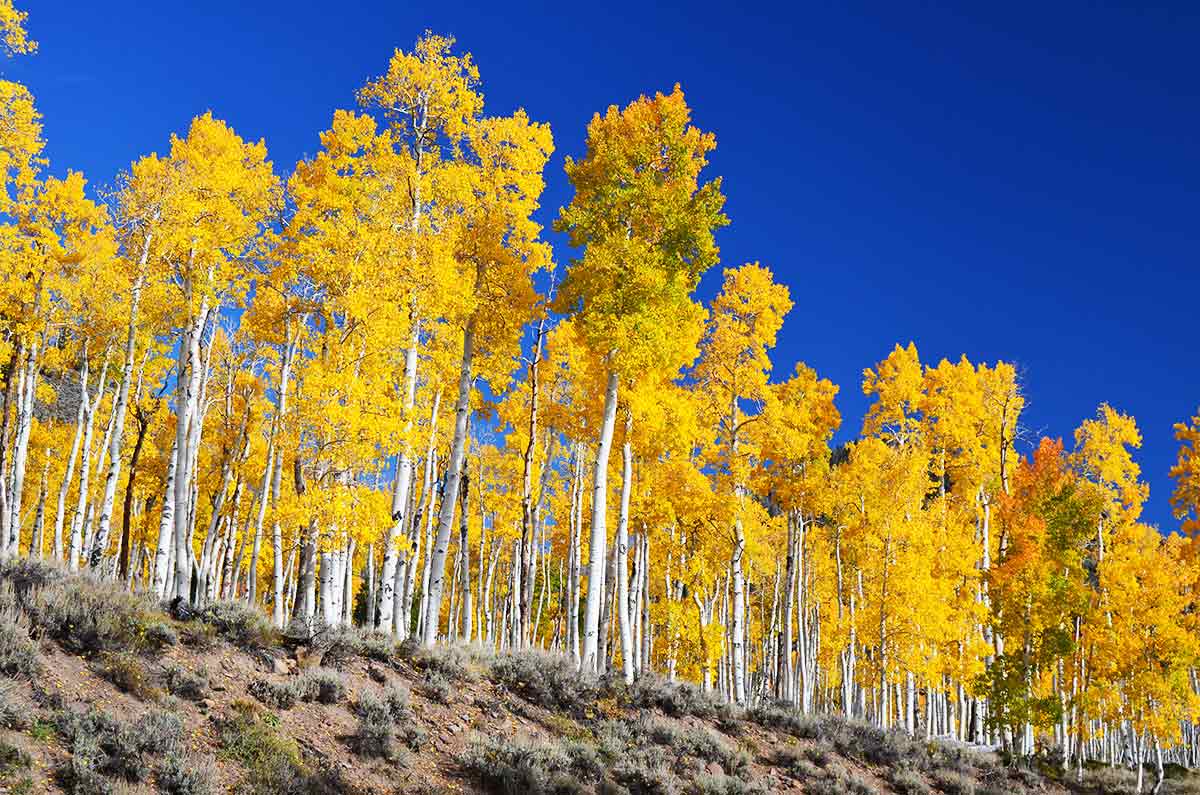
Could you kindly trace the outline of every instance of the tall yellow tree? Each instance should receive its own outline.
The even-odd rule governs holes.
[[[571,245],[584,250],[581,257],[571,262],[557,298],[557,307],[575,317],[579,333],[606,370],[604,406],[593,467],[587,603],[584,616],[582,666],[592,671],[598,667],[598,645],[607,545],[607,471],[616,417],[620,379],[645,370],[669,369],[661,355],[677,350],[671,342],[679,329],[692,324],[699,313],[690,298],[701,274],[718,260],[713,231],[726,223],[719,179],[702,183],[700,177],[716,139],[693,126],[683,93],[678,86],[670,95],[643,96],[622,109],[612,106],[589,122],[586,155],[578,161],[569,157],[564,168],[576,194],[569,205],[561,209],[555,228],[568,233]]]
[[[716,493],[732,498],[734,509],[731,525],[732,637],[733,694],[738,704],[746,701],[746,603],[744,557],[746,550],[745,516],[753,461],[758,458],[758,451],[751,448],[746,426],[761,420],[761,407],[766,399],[771,367],[769,354],[792,302],[786,287],[775,282],[769,269],[755,263],[726,271],[722,292],[712,302],[708,327],[702,347],[702,355],[693,375],[702,394],[709,425],[714,433],[708,458],[710,467],[717,476]]]

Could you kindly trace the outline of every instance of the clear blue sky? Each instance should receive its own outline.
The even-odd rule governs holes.
[[[799,358],[842,386],[843,438],[856,433],[867,403],[860,393],[861,373],[899,342],[915,341],[927,364],[943,357],[1014,361],[1026,376],[1028,447],[1042,434],[1065,437],[1104,400],[1136,417],[1146,439],[1139,458],[1152,490],[1147,519],[1174,529],[1168,502],[1175,448],[1170,427],[1200,405],[1200,155],[1200,4],[1119,9],[1113,4],[790,4],[744,11],[735,4],[559,3],[545,5],[275,0],[150,3],[126,1],[21,0],[42,51],[4,66],[7,75],[30,85],[44,114],[53,171],[76,168],[100,185],[145,152],[165,150],[169,132],[185,130],[191,117],[210,108],[246,137],[263,137],[281,174],[314,149],[335,108],[352,106],[354,89],[383,70],[394,46],[408,47],[425,28],[454,34],[478,59],[491,113],[525,107],[533,118],[551,122],[558,149],[548,175],[544,220],[570,199],[561,157],[581,151],[585,124],[595,110],[682,83],[698,124],[719,137],[711,173],[724,175],[731,225],[719,235],[725,265],[761,260],[791,287],[796,306],[785,325],[776,357],[783,376]],[[706,299],[720,282],[716,271],[701,286]],[[556,239],[560,260],[570,252]]]

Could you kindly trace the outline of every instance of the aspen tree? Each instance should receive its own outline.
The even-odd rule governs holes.
[[[747,638],[745,578],[746,531],[743,513],[748,498],[752,450],[748,450],[744,427],[758,418],[772,367],[767,350],[773,347],[784,317],[793,306],[786,287],[775,283],[769,270],[755,263],[726,271],[722,292],[713,300],[702,356],[694,374],[708,404],[707,410],[715,432],[710,463],[722,478],[716,492],[731,495],[735,507],[732,524],[733,546],[730,564],[732,585],[732,650],[734,700],[743,704],[747,698],[745,660]]]
[[[615,425],[620,378],[647,369],[668,369],[656,359],[658,351],[671,351],[670,338],[696,311],[689,297],[701,274],[717,261],[713,230],[726,223],[719,179],[701,184],[700,177],[716,139],[690,125],[690,111],[678,86],[671,94],[640,98],[621,110],[611,105],[603,116],[596,114],[588,125],[587,152],[583,160],[566,159],[566,173],[576,192],[570,205],[561,209],[555,228],[569,233],[571,245],[584,250],[582,256],[569,265],[555,305],[575,316],[582,336],[606,369],[605,398],[592,475],[591,533],[581,667],[591,670],[600,668],[598,642],[607,542],[608,459]]]
[[[397,49],[391,59],[386,73],[371,81],[358,92],[359,104],[382,113],[404,169],[394,177],[412,200],[406,217],[394,219],[408,234],[401,284],[428,284],[430,274],[444,273],[444,263],[427,242],[435,216],[431,212],[443,198],[437,194],[437,177],[455,160],[469,127],[481,114],[483,99],[478,90],[479,72],[470,54],[453,55],[454,38],[425,33],[409,54]],[[393,630],[394,579],[399,554],[395,547],[399,540],[412,477],[411,418],[416,384],[416,366],[423,317],[431,316],[435,308],[424,305],[429,295],[412,288],[401,299],[408,307],[409,328],[405,349],[405,395],[406,435],[398,456],[393,493],[393,526],[385,543],[378,612],[383,632]]]

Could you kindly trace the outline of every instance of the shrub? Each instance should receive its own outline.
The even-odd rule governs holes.
[[[60,773],[69,792],[109,791],[106,776],[118,777],[132,783],[145,780],[149,772],[145,758],[147,754],[156,756],[173,753],[178,749],[183,727],[176,715],[159,710],[148,712],[128,727],[102,712],[94,708],[85,713],[62,711],[55,716],[56,729],[70,745],[71,757]]]
[[[428,671],[423,679],[422,690],[429,698],[442,704],[449,704],[451,697],[451,687],[449,681],[442,675],[436,671]]]
[[[414,646],[406,641],[399,648],[401,654],[406,657],[418,669],[427,674],[436,673],[449,682],[474,681],[478,679],[481,671],[489,666],[493,656],[489,650],[474,645],[440,645],[427,648]]]
[[[599,681],[592,675],[580,672],[573,661],[565,655],[529,650],[496,657],[491,668],[492,678],[531,703],[550,709],[578,713],[594,703],[600,692]]]
[[[147,630],[152,625],[160,623],[152,604],[146,597],[128,592],[114,584],[101,582],[82,576],[52,580],[43,587],[30,590],[23,600],[23,606],[32,623],[69,650],[79,653],[90,653],[114,650],[144,651],[156,648],[157,633]]]
[[[764,783],[749,783],[739,778],[721,774],[714,775],[704,774],[696,779],[693,784],[693,791],[699,795],[756,795],[760,793],[764,795],[769,791]]]
[[[891,771],[890,782],[898,795],[930,795],[931,790],[918,773],[910,767],[899,767]]]
[[[171,695],[195,701],[202,699],[205,695],[209,686],[209,677],[206,669],[202,667],[192,673],[178,665],[168,664],[163,670],[162,678],[165,688]]]
[[[0,581],[10,584],[17,599],[24,601],[31,591],[42,588],[65,578],[65,569],[56,562],[41,560],[31,557],[12,557],[0,563]]]
[[[568,795],[589,792],[587,781],[592,771],[575,769],[570,755],[560,746],[553,744],[534,745],[491,737],[473,740],[459,756],[459,762],[466,774],[488,792]]]
[[[230,642],[244,649],[262,649],[274,646],[278,640],[278,635],[267,617],[257,608],[240,601],[224,600],[211,603],[199,615],[200,621],[212,625],[218,634]]]
[[[272,682],[264,678],[256,678],[247,687],[247,692],[261,702],[271,707],[284,710],[292,708],[301,699],[301,691],[297,681],[293,680],[282,682]]]
[[[215,791],[213,783],[214,774],[212,760],[207,757],[195,758],[188,758],[175,753],[165,756],[155,769],[156,782],[160,791],[170,795],[209,795]]]
[[[829,763],[832,752],[832,748],[824,743],[820,742],[813,745],[806,747],[803,752],[806,759],[818,767],[823,768]]]
[[[249,694],[264,704],[279,709],[290,709],[300,701],[315,701],[326,704],[336,703],[344,697],[345,685],[341,673],[328,669],[315,669],[307,672],[298,677],[281,682],[274,682],[262,677],[253,680],[246,689]]]
[[[299,677],[298,684],[301,698],[306,701],[316,701],[323,704],[332,704],[337,703],[344,697],[346,689],[342,675],[335,670],[322,668],[318,668],[307,671]]]
[[[944,768],[934,769],[931,775],[932,780],[936,787],[947,795],[975,795],[976,785],[974,779],[954,770]]]
[[[1098,793],[1098,795],[1115,795],[1134,792],[1136,788],[1136,773],[1125,768],[1102,766],[1097,766],[1084,771],[1084,786],[1088,791]]]
[[[409,713],[410,694],[406,687],[393,685],[387,688],[384,693],[384,700],[394,721],[399,721],[407,717]]]
[[[201,651],[210,650],[216,646],[220,637],[215,627],[211,624],[200,622],[191,622],[183,626],[180,633],[183,644]]]
[[[928,766],[928,752],[923,744],[897,729],[884,730],[865,722],[849,721],[835,716],[826,718],[820,725],[819,734],[832,742],[834,748],[842,755],[877,765],[894,766],[902,762],[923,769]]]
[[[717,716],[729,710],[729,706],[716,694],[706,693],[699,687],[689,682],[672,682],[667,678],[649,671],[640,674],[627,691],[626,697],[631,706],[643,708],[656,708],[673,717],[695,716],[702,719]]]
[[[298,748],[292,740],[279,737],[274,727],[248,702],[235,703],[230,712],[217,719],[217,729],[223,755],[238,762],[247,769],[243,788],[253,795],[276,795],[280,793],[302,793],[320,791],[313,785],[319,782],[302,759]]]
[[[417,722],[409,707],[409,692],[401,686],[390,686],[383,693],[383,703],[393,723],[393,730],[396,737],[412,751],[418,751],[423,745],[426,738],[426,731]]]
[[[65,791],[73,795],[110,795],[113,791],[113,786],[97,768],[103,761],[104,757],[95,739],[82,736],[71,746],[71,754],[59,770],[59,777]]]
[[[144,637],[146,647],[150,650],[159,650],[168,646],[175,646],[180,641],[176,632],[170,625],[162,621],[150,622],[145,628]]]
[[[661,748],[653,747],[648,749],[632,750],[616,760],[611,769],[611,780],[628,791],[638,793],[654,793],[654,795],[678,795],[683,792],[683,785],[673,771],[669,760]]]
[[[20,731],[30,727],[30,710],[9,683],[4,683],[0,688],[0,727]]]
[[[368,693],[364,693],[359,699],[355,709],[358,719],[358,726],[353,739],[354,750],[361,755],[371,757],[393,758],[393,717],[387,703]]]
[[[805,714],[790,705],[779,703],[770,703],[753,706],[747,711],[746,718],[762,727],[786,732],[802,739],[816,739],[824,737],[823,720],[815,716]]]
[[[157,698],[158,692],[151,683],[143,665],[135,656],[127,653],[116,652],[103,654],[95,667],[98,674],[109,681],[120,690],[142,700]]]
[[[32,678],[40,671],[41,662],[37,645],[30,636],[30,626],[28,620],[15,605],[15,597],[10,594],[8,596],[0,595],[0,636],[0,674],[11,677]],[[0,590],[11,591],[12,586],[7,583],[0,583]]]
[[[177,714],[160,709],[147,712],[133,723],[133,730],[138,738],[139,747],[143,751],[157,755],[173,752],[177,748],[184,732],[181,721]]]
[[[0,781],[6,781],[16,771],[29,768],[32,761],[26,752],[4,740],[0,740]]]
[[[805,788],[806,795],[868,795],[878,795],[877,790],[857,775],[843,771],[835,775],[812,782],[806,783]]]
[[[783,769],[790,775],[801,780],[815,778],[820,778],[824,776],[823,770],[811,761],[807,753],[809,749],[792,746],[787,746],[775,752],[770,759],[772,765]]]
[[[636,724],[635,733],[647,737],[653,742],[659,745],[668,746],[680,755],[693,757],[706,763],[713,762],[720,764],[727,774],[746,768],[748,760],[739,752],[731,747],[715,733],[703,726],[679,726],[669,721],[658,719],[642,720]]]
[[[370,630],[353,627],[342,627],[330,630],[318,637],[316,644],[320,653],[321,665],[330,667],[339,668],[347,661],[355,656],[379,662],[390,662],[396,650],[396,641],[388,635]]]

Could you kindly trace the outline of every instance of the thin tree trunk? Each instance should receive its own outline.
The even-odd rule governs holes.
[[[591,510],[591,534],[588,571],[588,589],[584,620],[583,643],[581,670],[600,671],[600,651],[598,646],[602,605],[605,597],[605,585],[604,581],[607,541],[606,521],[607,493],[607,469],[615,422],[619,376],[613,368],[608,374],[603,417],[595,459],[593,479],[593,494]]]
[[[470,397],[472,362],[474,351],[475,317],[471,317],[464,330],[462,363],[460,373],[454,432],[438,523],[435,545],[432,551],[429,593],[422,642],[424,646],[433,646],[439,629],[446,560],[465,455],[468,419],[470,414]]]
[[[621,646],[623,676],[626,684],[632,684],[634,676],[634,651],[632,623],[630,613],[629,590],[628,554],[629,538],[628,529],[630,498],[632,482],[632,411],[627,406],[625,420],[625,436],[622,448],[623,462],[620,507],[616,544],[616,580],[617,592],[616,597]]]

